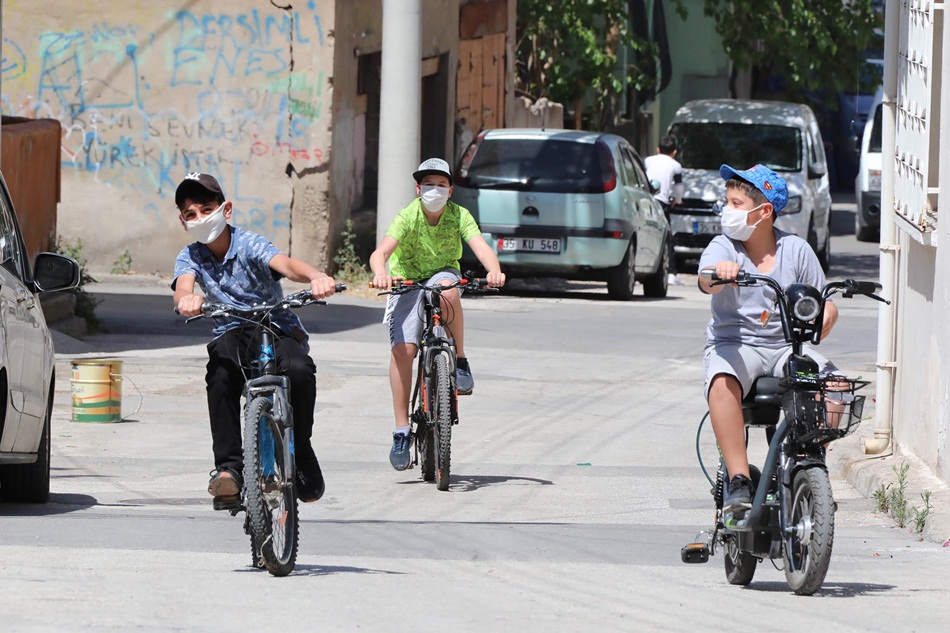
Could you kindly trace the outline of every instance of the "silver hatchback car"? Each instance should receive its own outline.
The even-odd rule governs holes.
[[[487,242],[496,250],[503,270],[511,276],[540,276],[607,281],[608,294],[617,300],[632,299],[636,281],[642,282],[645,296],[664,297],[667,293],[669,258],[669,224],[646,176],[641,159],[627,141],[618,135],[577,131],[529,129],[498,129],[481,132],[467,149],[456,172],[453,200],[473,213]]]
[[[53,253],[40,253],[31,268],[5,181],[0,174],[0,401],[0,496],[6,501],[41,503],[48,500],[50,485],[50,428],[54,386],[54,353],[51,337],[37,296],[42,292],[69,289],[78,285],[80,273],[79,266],[73,259]]]

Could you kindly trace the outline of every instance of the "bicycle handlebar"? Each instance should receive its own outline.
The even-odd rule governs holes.
[[[489,281],[485,278],[469,278],[465,277],[455,281],[450,284],[444,284],[428,285],[422,282],[410,280],[393,280],[393,285],[389,291],[382,291],[377,294],[382,295],[386,295],[390,294],[397,295],[404,294],[413,290],[421,290],[432,291],[440,293],[446,290],[461,287],[471,290],[486,292],[498,292],[498,288],[489,286]],[[373,288],[373,284],[371,280],[368,287]]]
[[[327,301],[320,299],[314,299],[311,291],[307,289],[283,297],[280,301],[274,304],[253,306],[249,308],[244,308],[228,304],[204,302],[201,307],[201,314],[189,317],[186,322],[202,318],[231,315],[241,317],[252,317],[256,315],[265,314],[277,309],[294,309],[314,304],[321,305],[326,305]],[[345,291],[348,287],[343,283],[336,283],[335,292]],[[174,312],[180,314],[176,306]]]

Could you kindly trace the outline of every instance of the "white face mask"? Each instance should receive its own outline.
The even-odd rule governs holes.
[[[213,242],[224,230],[226,226],[226,220],[223,214],[223,208],[226,203],[222,203],[213,213],[199,220],[185,222],[189,233],[199,242],[206,244]]]
[[[723,207],[721,218],[721,224],[723,232],[729,238],[740,241],[744,241],[749,239],[762,219],[752,225],[747,225],[747,216],[765,205],[763,203],[748,211],[734,208],[730,206]]]
[[[422,203],[426,211],[434,213],[440,211],[445,205],[449,197],[449,188],[431,185],[421,185],[420,190]]]

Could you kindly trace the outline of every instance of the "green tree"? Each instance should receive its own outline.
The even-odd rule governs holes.
[[[704,13],[715,20],[717,33],[722,39],[724,49],[738,70],[751,70],[754,77],[775,76],[784,79],[788,99],[801,100],[807,90],[827,94],[838,90],[858,87],[857,82],[880,82],[880,77],[870,77],[862,71],[861,53],[871,44],[875,29],[883,25],[882,17],[872,9],[870,0],[775,0],[769,3],[758,0],[704,0]],[[677,0],[681,15],[685,14],[681,1]]]
[[[655,64],[651,45],[635,36],[630,26],[627,0],[518,0],[518,90],[535,99],[545,97],[575,109],[575,127],[580,127],[586,98],[593,103],[592,122],[602,130],[611,125],[618,98],[626,83],[638,89],[645,87],[651,82],[652,73],[646,73],[634,63],[623,63],[621,55],[623,47],[643,53],[639,58]]]

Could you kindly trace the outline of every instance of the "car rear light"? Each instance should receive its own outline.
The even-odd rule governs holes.
[[[620,231],[613,231],[607,233],[606,237],[617,239],[624,238],[624,233]]]
[[[614,160],[612,154],[608,145],[602,141],[597,141],[596,145],[599,159],[600,167],[603,178],[603,192],[606,193],[611,191],[616,188],[617,184],[616,170]]]

